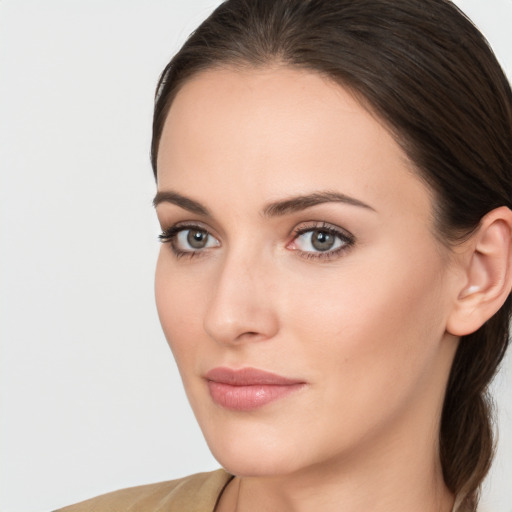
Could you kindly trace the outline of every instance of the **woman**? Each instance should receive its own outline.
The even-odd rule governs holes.
[[[156,207],[164,241],[157,264],[156,297],[161,323],[177,362],[189,400],[213,454],[226,470],[106,495],[65,510],[214,510],[218,512],[265,510],[475,511],[479,488],[492,460],[493,439],[486,390],[507,348],[511,287],[512,91],[484,38],[454,5],[445,0],[227,0],[197,30],[164,70],[157,92],[151,157],[157,182]]]

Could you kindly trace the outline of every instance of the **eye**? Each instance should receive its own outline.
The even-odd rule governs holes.
[[[332,257],[354,244],[354,237],[345,231],[330,225],[324,224],[310,227],[303,227],[295,231],[295,237],[288,248],[299,251],[308,257]]]
[[[342,245],[342,241],[336,236],[324,230],[312,230],[299,236],[296,240],[296,244],[299,250],[306,251],[318,251],[323,252],[335,249]]]
[[[164,231],[159,237],[162,242],[170,244],[173,251],[177,256],[189,255],[191,256],[210,248],[219,246],[220,242],[201,226],[190,226],[178,225]]]
[[[180,231],[175,238],[175,243],[180,249],[185,250],[190,250],[188,249],[196,250],[203,249],[207,247],[212,246],[212,242],[215,240],[204,230],[198,229],[185,229]]]

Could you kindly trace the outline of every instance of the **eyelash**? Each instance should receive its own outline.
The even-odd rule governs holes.
[[[313,231],[323,232],[339,239],[342,243],[342,245],[336,249],[323,252],[312,252],[302,251],[295,249],[303,258],[321,260],[328,261],[326,260],[334,259],[352,247],[355,242],[355,237],[347,231],[324,222],[314,222],[308,225],[299,227],[293,231],[293,237],[292,242],[296,241],[300,236]]]
[[[309,260],[313,259],[326,261],[335,258],[345,251],[351,248],[355,242],[355,237],[347,231],[338,228],[324,222],[315,222],[308,225],[297,228],[292,233],[293,237],[290,243],[294,242],[301,236],[312,231],[321,231],[339,239],[343,244],[336,249],[323,252],[320,251],[316,252],[302,251],[298,249],[294,249],[300,256]],[[196,250],[184,251],[178,248],[175,243],[177,237],[180,232],[188,230],[193,230],[204,231],[211,237],[211,233],[201,225],[195,224],[178,224],[163,231],[158,237],[160,242],[169,244],[173,253],[178,259],[183,257],[192,258],[204,255],[205,250]]]

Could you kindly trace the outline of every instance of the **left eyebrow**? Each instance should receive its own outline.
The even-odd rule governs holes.
[[[331,202],[338,202],[375,211],[371,206],[355,198],[337,192],[329,191],[325,191],[304,195],[300,195],[270,203],[263,209],[263,215],[267,217],[275,217],[293,213],[299,211],[321,204]]]

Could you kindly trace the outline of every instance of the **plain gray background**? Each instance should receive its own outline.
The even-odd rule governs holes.
[[[0,0],[0,510],[4,512],[46,511],[114,489],[173,478],[217,467],[207,448],[187,404],[170,351],[159,326],[153,300],[153,272],[158,246],[158,227],[150,204],[155,188],[148,159],[154,86],[160,71],[185,38],[218,2],[213,0]],[[497,461],[486,488],[483,511],[512,512],[512,365],[510,357],[495,386],[500,412],[501,435]],[[462,0],[457,2],[474,20],[490,40],[508,74],[512,78],[512,0]]]

